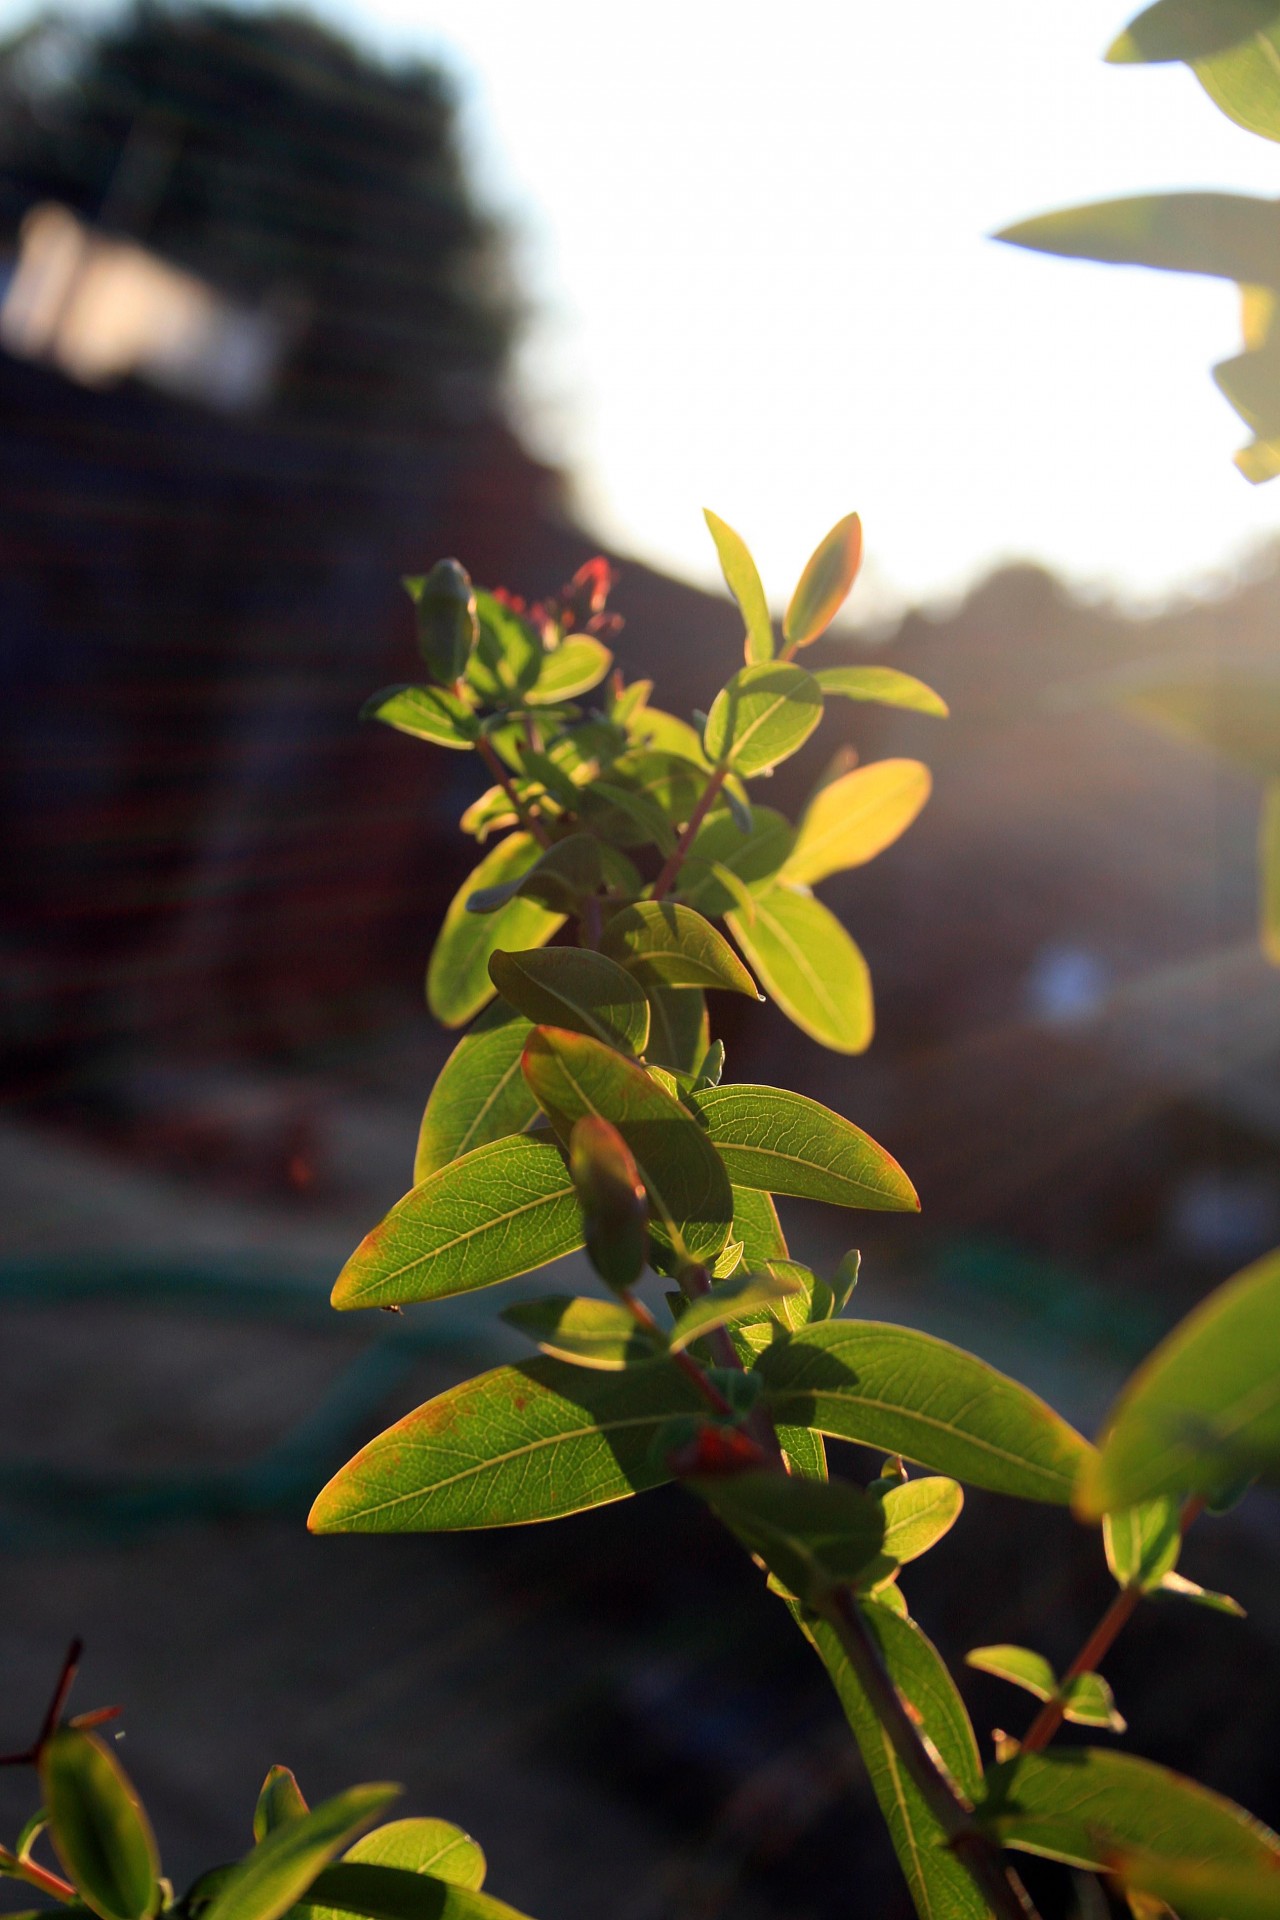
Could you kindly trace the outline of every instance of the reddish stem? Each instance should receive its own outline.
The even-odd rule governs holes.
[[[733,1408],[695,1359],[685,1350],[668,1353],[668,1357],[686,1376],[716,1414],[721,1417],[732,1418]],[[648,1331],[660,1334],[661,1330],[647,1306],[627,1294],[624,1301],[637,1323]]]
[[[673,851],[659,874],[651,896],[654,901],[661,901],[670,889],[680,871],[692,842],[725,782],[729,771],[728,767],[719,767],[711,774],[706,787]]]

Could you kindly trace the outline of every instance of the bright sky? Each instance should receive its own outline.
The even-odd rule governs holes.
[[[748,537],[773,600],[783,602],[810,547],[847,510],[863,513],[870,561],[854,608],[952,593],[999,557],[1038,557],[1082,581],[1141,596],[1202,582],[1280,526],[1280,484],[1251,490],[1229,460],[1247,434],[1209,380],[1209,365],[1239,349],[1235,291],[1222,283],[1043,259],[985,239],[993,228],[1028,213],[1133,190],[1197,185],[1280,192],[1280,155],[1220,116],[1185,68],[1107,68],[1099,55],[1139,0],[1072,0],[1071,6],[956,0],[791,0],[783,8],[723,0],[647,0],[643,7],[577,0],[323,0],[319,11],[393,49],[438,53],[465,89],[467,138],[487,200],[513,225],[534,314],[520,366],[527,426],[535,445],[569,467],[587,523],[621,548],[704,582],[719,578],[699,510],[708,503]]]

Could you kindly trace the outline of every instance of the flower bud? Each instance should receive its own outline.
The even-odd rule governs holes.
[[[576,1121],[569,1138],[569,1167],[583,1213],[587,1254],[598,1273],[614,1290],[623,1291],[634,1285],[644,1271],[648,1250],[648,1203],[638,1167],[624,1139],[609,1122],[593,1114]]]
[[[469,573],[454,559],[439,561],[422,582],[417,599],[419,647],[432,678],[442,685],[452,688],[464,673],[479,635],[475,595]]]

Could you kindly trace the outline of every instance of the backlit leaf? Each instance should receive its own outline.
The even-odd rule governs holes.
[[[471,1890],[478,1890],[484,1883],[486,1864],[482,1849],[462,1828],[449,1821],[437,1818],[411,1817],[384,1824],[363,1835],[343,1856],[344,1862],[358,1862],[397,1868],[434,1877]]]
[[[662,1344],[641,1328],[627,1308],[616,1301],[558,1295],[506,1308],[499,1317],[530,1337],[548,1355],[579,1365],[612,1371],[653,1359]]]
[[[596,1271],[614,1290],[625,1292],[640,1280],[649,1254],[649,1204],[640,1168],[625,1140],[612,1123],[593,1111],[575,1118],[568,1133],[569,1167],[583,1216],[586,1251]]]
[[[1041,1654],[1017,1645],[998,1644],[972,1649],[965,1657],[966,1665],[1005,1680],[1029,1693],[1042,1703],[1051,1699],[1057,1691],[1057,1677],[1050,1663]]]
[[[1235,1866],[1212,1859],[1170,1859],[1157,1853],[1123,1852],[1112,1861],[1112,1870],[1126,1887],[1167,1903],[1184,1920],[1274,1920],[1277,1912],[1276,1869],[1268,1865]]]
[[[1230,1595],[1206,1589],[1174,1571],[1165,1573],[1156,1591],[1156,1597],[1173,1598],[1182,1598],[1212,1610],[1237,1618],[1244,1618],[1246,1610]]]
[[[495,952],[489,959],[489,974],[505,999],[531,1022],[578,1030],[614,1047],[638,1055],[647,1045],[650,1021],[649,1003],[635,976],[602,954],[581,948],[559,947],[519,953]]]
[[[772,1198],[768,1193],[734,1185],[732,1236],[742,1243],[744,1263],[751,1268],[760,1268],[770,1261],[788,1259],[788,1248]]]
[[[890,845],[911,825],[925,804],[932,788],[928,767],[910,759],[889,759],[850,771],[820,789],[811,800],[798,825],[794,848],[782,871],[786,881],[811,886],[834,873],[865,864]]]
[[[1058,255],[1216,276],[1250,284],[1275,285],[1280,277],[1280,203],[1255,197],[1211,192],[1138,194],[1042,215],[1007,228],[994,237],[1007,243]]]
[[[50,1837],[59,1860],[82,1901],[103,1920],[145,1920],[160,1907],[159,1861],[151,1828],[134,1787],[111,1750],[93,1734],[64,1725],[41,1746],[38,1770]]]
[[[1032,1392],[965,1351],[912,1329],[871,1322],[831,1320],[812,1326],[768,1348],[756,1362],[775,1418],[899,1455],[966,1483],[1029,1499],[1066,1504],[1082,1464],[1091,1457],[1089,1444]]]
[[[900,670],[880,665],[848,665],[815,669],[814,675],[825,695],[833,695],[856,701],[869,702],[944,717],[950,712],[942,698],[922,681]]]
[[[651,1065],[682,1073],[693,1073],[705,1055],[709,1042],[709,1025],[706,1001],[702,991],[695,988],[663,986],[651,977],[644,982],[651,1013],[650,1033],[646,1056]]]
[[[288,1767],[277,1764],[269,1769],[260,1792],[254,1815],[253,1830],[255,1841],[262,1841],[271,1830],[307,1813],[309,1809],[293,1773]]]
[[[361,719],[377,719],[399,731],[454,750],[470,750],[479,735],[479,724],[469,707],[455,695],[442,688],[423,685],[402,685],[385,689],[371,697],[361,709]]]
[[[1242,1473],[1252,1473],[1272,1482],[1280,1478],[1280,1253],[1271,1253],[1216,1290],[1174,1329],[1127,1383],[1109,1417],[1100,1453],[1092,1459],[1080,1485],[1080,1511],[1095,1517],[1166,1494],[1197,1493],[1211,1498],[1233,1484]]]
[[[759,997],[754,981],[726,941],[709,922],[691,908],[677,903],[649,900],[626,907],[608,922],[601,937],[600,950],[633,973],[646,988],[652,981],[668,987],[720,988]]]
[[[467,903],[472,894],[487,887],[505,884],[526,872],[540,853],[536,842],[527,834],[517,832],[498,843],[476,867],[452,900],[434,947],[427,973],[427,998],[432,1014],[448,1028],[464,1025],[492,999],[495,990],[488,973],[488,958],[496,949],[521,950],[543,945],[563,923],[564,916],[530,900],[514,899],[499,912],[482,917],[467,912]]]
[[[813,676],[792,664],[773,662],[744,668],[734,675],[717,696],[709,713],[704,740],[706,754],[746,779],[763,773],[798,751],[822,718],[823,704],[822,691]]]
[[[536,860],[504,880],[472,890],[465,901],[469,913],[489,916],[517,898],[538,902],[545,908],[564,914],[575,910],[581,897],[600,886],[603,875],[601,844],[587,833],[574,833],[538,852]]]
[[[748,665],[768,662],[774,656],[774,639],[770,614],[758,570],[746,544],[738,533],[709,509],[704,509],[704,517],[715,544],[724,578],[742,614],[746,630],[745,652]]]
[[[1126,1731],[1127,1723],[1116,1707],[1110,1685],[1102,1675],[1095,1672],[1084,1672],[1065,1683],[1064,1719],[1074,1724],[1121,1733]]]
[[[535,1029],[526,1047],[524,1071],[537,1100],[564,1134],[584,1115],[595,1114],[615,1127],[636,1159],[655,1214],[651,1230],[696,1261],[711,1260],[727,1240],[733,1207],[729,1181],[720,1160],[697,1121],[643,1069],[587,1036],[548,1027]]]
[[[846,599],[858,572],[862,551],[862,528],[858,514],[850,514],[837,523],[814,551],[806,565],[784,616],[783,637],[793,648],[808,645],[825,631]]]
[[[787,1089],[737,1084],[705,1089],[688,1097],[688,1104],[701,1117],[734,1185],[861,1209],[918,1211],[919,1202],[911,1182],[896,1161],[865,1133],[825,1106]]]
[[[550,1519],[609,1502],[662,1483],[669,1475],[649,1457],[656,1434],[669,1419],[703,1411],[703,1398],[682,1373],[665,1361],[615,1372],[593,1370],[540,1356],[518,1366],[497,1368],[435,1397],[370,1443],[321,1491],[307,1524],[316,1532],[404,1532],[467,1529]]]
[[[414,1168],[414,1185],[473,1148],[524,1130],[539,1111],[520,1070],[520,1060],[531,1025],[504,1001],[496,1001],[486,1010],[452,1050],[434,1085],[421,1122]]]
[[[883,1552],[894,1561],[905,1564],[928,1552],[951,1528],[959,1517],[963,1504],[963,1491],[954,1479],[937,1476],[908,1480],[884,1494],[882,1502],[885,1518]]]
[[[487,591],[477,589],[475,599],[480,628],[479,637],[467,667],[466,679],[483,700],[502,706],[526,694],[537,683],[545,658],[541,641],[525,620]]]
[[[526,699],[529,706],[542,706],[573,698],[598,685],[608,673],[613,657],[610,651],[591,635],[572,634],[544,656],[536,683],[527,692]]]
[[[1192,61],[1228,49],[1280,17],[1279,0],[1157,0],[1137,16],[1107,50],[1106,59],[1113,63]]]
[[[670,752],[697,765],[704,773],[711,770],[698,733],[689,723],[660,709],[646,705],[628,724],[628,729],[638,744],[646,745],[655,751]]]
[[[671,1351],[681,1351],[695,1339],[717,1327],[728,1324],[801,1290],[799,1283],[790,1273],[765,1271],[746,1271],[720,1281],[707,1293],[690,1302],[683,1310],[670,1341]]]
[[[431,1874],[358,1861],[344,1861],[323,1870],[313,1885],[317,1903],[309,1908],[312,1913],[357,1915],[363,1920],[527,1920],[526,1916],[491,1896]]]
[[[320,1872],[399,1795],[399,1787],[385,1783],[354,1787],[318,1805],[315,1809],[270,1831],[223,1881],[202,1920],[276,1920],[303,1898]]]
[[[726,869],[741,885],[753,890],[765,885],[783,868],[795,842],[795,830],[782,814],[768,807],[751,806],[751,828],[745,835],[729,811],[714,811],[702,825],[692,843],[681,877],[681,889],[687,903],[711,918],[743,905],[738,891],[729,889],[724,878]],[[754,903],[747,918],[754,917]]]
[[[1211,99],[1229,118],[1254,133],[1273,140],[1280,140],[1280,15],[1273,15],[1270,21],[1225,50],[1195,59],[1192,69]],[[1263,279],[1267,276],[1243,276],[1250,279]]]
[[[1108,1566],[1120,1587],[1136,1586],[1143,1591],[1152,1591],[1160,1586],[1165,1574],[1176,1566],[1181,1546],[1180,1500],[1166,1496],[1120,1512],[1103,1516],[1103,1540]]]
[[[1002,1845],[1040,1854],[1086,1869],[1103,1870],[1113,1856],[1130,1849],[1148,1851],[1170,1861],[1209,1859],[1243,1868],[1261,1868],[1280,1875],[1280,1841],[1236,1804],[1178,1774],[1132,1755],[1105,1749],[1075,1748],[1019,1756],[989,1769],[977,1810],[979,1819]]]
[[[865,959],[839,921],[812,894],[776,885],[757,896],[754,920],[732,910],[725,916],[736,941],[771,997],[794,1024],[826,1047],[841,1053],[862,1053],[870,1043],[875,1026],[871,982]]]
[[[562,1154],[549,1138],[518,1134],[487,1143],[439,1169],[404,1197],[351,1255],[335,1283],[331,1302],[340,1309],[397,1304],[451,1296],[525,1273],[578,1248],[584,1242],[581,1210]]]
[[[890,1570],[882,1551],[886,1522],[879,1503],[847,1482],[810,1480],[769,1471],[749,1471],[688,1482],[753,1554],[757,1555],[790,1593],[812,1603],[834,1587]]]

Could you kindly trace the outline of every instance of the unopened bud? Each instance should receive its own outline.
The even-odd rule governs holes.
[[[417,598],[419,647],[433,680],[452,688],[464,673],[479,634],[475,595],[470,576],[457,560],[446,559],[437,563],[423,581]]]
[[[624,1291],[640,1280],[648,1255],[648,1201],[637,1164],[621,1134],[609,1122],[596,1115],[586,1115],[574,1124],[569,1139],[569,1167],[583,1213],[586,1250],[598,1274],[615,1290]]]

